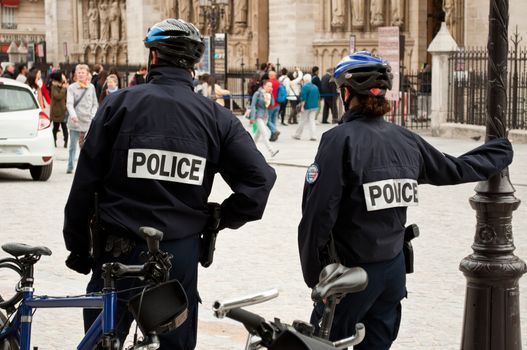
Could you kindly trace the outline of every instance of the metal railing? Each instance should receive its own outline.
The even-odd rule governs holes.
[[[451,54],[449,58],[449,66],[448,113],[447,122],[477,125],[485,125],[487,120],[487,98],[489,84],[488,75],[488,52],[486,48],[471,48],[460,50]],[[507,65],[507,79],[506,83],[508,99],[507,98],[506,125],[507,129],[527,129],[527,48],[518,48],[520,40],[517,32],[513,37]]]

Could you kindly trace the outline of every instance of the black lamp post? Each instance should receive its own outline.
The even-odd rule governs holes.
[[[519,305],[519,279],[527,270],[525,262],[515,256],[512,229],[512,212],[518,208],[521,201],[514,196],[515,190],[510,180],[507,168],[487,181],[478,183],[475,189],[476,193],[470,200],[471,207],[476,210],[477,220],[476,232],[472,248],[474,253],[461,260],[460,269],[467,279],[464,321],[461,350],[522,350]],[[486,129],[486,140],[507,136],[505,114],[507,110],[507,75],[509,0],[490,0],[488,49],[489,61],[488,65],[489,79],[487,106],[488,115]]]
[[[228,6],[228,0],[199,0],[199,3],[206,27],[210,36],[210,42],[211,64],[210,71],[211,75],[214,75],[215,67],[214,56],[215,52],[214,47],[215,34],[217,33],[221,19],[225,16],[225,6]]]

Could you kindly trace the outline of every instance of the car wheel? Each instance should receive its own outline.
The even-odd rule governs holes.
[[[51,162],[50,164],[42,166],[31,166],[30,169],[30,173],[33,179],[33,180],[40,181],[47,181],[50,177],[52,173],[53,163]]]

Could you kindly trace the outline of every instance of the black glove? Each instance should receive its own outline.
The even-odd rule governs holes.
[[[67,267],[75,271],[86,275],[90,273],[94,265],[94,260],[92,256],[87,254],[78,254],[72,252],[68,257],[65,262]]]

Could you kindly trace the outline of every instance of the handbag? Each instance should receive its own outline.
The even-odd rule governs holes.
[[[88,89],[87,87],[83,92],[80,97],[77,101],[74,101],[73,108],[75,109],[76,107],[80,102],[86,93]],[[64,120],[65,122],[67,121],[69,117],[69,112],[67,108],[64,116]]]

